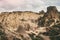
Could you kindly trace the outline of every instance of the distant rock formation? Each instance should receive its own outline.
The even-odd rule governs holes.
[[[43,17],[45,13],[44,10],[40,11],[38,14],[42,16],[40,17]]]
[[[47,24],[50,26],[50,23],[52,24],[53,23],[57,22],[57,21],[60,21],[59,19],[59,13],[57,9],[55,6],[49,6],[49,7],[47,7],[47,12],[44,15],[43,17],[39,18],[38,20],[39,20],[39,23],[38,23],[40,26],[42,25],[42,26],[47,26]],[[40,25],[41,24],[41,25]],[[43,24],[43,25],[42,24]]]
[[[56,7],[54,6],[51,6],[47,7],[47,14],[48,18],[56,18],[54,19],[58,18],[58,11]]]

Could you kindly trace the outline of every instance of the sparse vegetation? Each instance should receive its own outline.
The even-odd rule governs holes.
[[[0,40],[49,40],[47,39],[52,40],[60,40],[60,13],[59,15],[60,11],[59,13],[57,9],[55,6],[51,6],[47,8],[47,12],[46,13],[42,10],[43,11],[39,12],[39,14],[34,12],[28,11],[23,12],[19,11],[15,11],[17,12],[13,11],[15,12],[2,12],[0,15]],[[42,15],[44,16],[41,16]]]

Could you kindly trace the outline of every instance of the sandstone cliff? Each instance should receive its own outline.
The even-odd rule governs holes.
[[[59,31],[60,30],[60,27],[59,26],[60,26],[60,15],[57,9],[55,6],[50,6],[47,8],[47,12],[46,13],[42,10],[41,12],[37,13],[36,12],[31,12],[31,11],[13,11],[13,12],[2,12],[0,13],[0,32],[1,33],[0,36],[1,38],[0,38],[1,40],[52,40],[53,39],[53,40],[56,40],[54,38],[56,38],[57,39],[57,37],[60,37],[60,31]],[[51,39],[50,39],[51,38]],[[59,39],[59,38],[58,38]]]

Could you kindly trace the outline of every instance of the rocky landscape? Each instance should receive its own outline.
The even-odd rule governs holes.
[[[6,12],[1,12],[0,15],[0,40],[60,40],[60,13],[55,6],[51,6],[47,7],[47,12],[44,12],[43,10],[38,13],[37,12],[27,11],[20,11]]]

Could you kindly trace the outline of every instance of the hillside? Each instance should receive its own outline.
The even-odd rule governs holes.
[[[0,15],[0,40],[60,40],[60,30],[59,32],[60,28],[60,12],[58,12],[57,8],[54,6],[50,6],[48,7],[47,8],[47,12],[44,12],[42,9],[42,11],[38,13],[30,11],[20,11],[6,12],[1,12]]]

